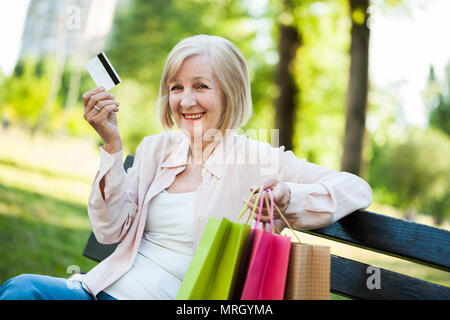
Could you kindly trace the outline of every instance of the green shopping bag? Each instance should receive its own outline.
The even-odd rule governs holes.
[[[236,222],[231,222],[225,218],[219,219],[210,216],[206,225],[198,246],[176,297],[177,300],[226,300],[231,299],[238,275],[238,271],[250,229],[249,225]],[[242,211],[238,221],[242,217],[243,213]]]
[[[234,283],[236,271],[241,259],[241,254],[250,229],[248,225],[237,223],[233,223],[225,218],[219,219],[210,216],[197,249],[193,257],[190,265],[176,297],[177,300],[225,300],[229,298],[234,287]]]

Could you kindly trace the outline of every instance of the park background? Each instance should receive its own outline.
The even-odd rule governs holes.
[[[20,0],[0,2],[0,120],[0,283],[23,272],[68,277],[77,265],[85,273],[97,264],[81,255],[91,230],[87,212],[87,200],[99,160],[99,138],[83,117],[82,93],[96,87],[83,65],[102,50],[106,53],[123,81],[111,91],[121,104],[118,120],[126,154],[133,154],[142,137],[163,131],[156,120],[155,107],[159,82],[166,55],[175,44],[185,37],[201,33],[221,35],[235,43],[247,59],[250,70],[254,115],[243,129],[280,129],[280,144],[292,149],[297,156],[326,167],[356,173],[368,181],[373,190],[373,203],[367,210],[442,228],[449,230],[450,220],[450,44],[448,40],[450,3],[445,0],[338,0],[334,1],[254,0],[163,0]],[[380,254],[300,233],[305,242],[330,244],[332,253],[450,287],[449,273]]]

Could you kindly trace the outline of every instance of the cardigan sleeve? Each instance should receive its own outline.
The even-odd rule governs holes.
[[[123,149],[111,155],[100,146],[100,161],[99,170],[92,186],[88,202],[88,213],[91,223],[93,232],[98,242],[105,244],[110,244],[118,242],[124,238],[134,219],[138,210],[138,196],[139,170],[142,156],[143,142],[141,142],[136,151],[135,159],[132,167],[126,172],[123,167]],[[104,177],[104,198],[101,192],[100,186],[100,182]]]
[[[291,193],[291,200],[285,212],[286,217],[294,229],[301,230],[316,229],[330,224],[359,209],[366,208],[371,204],[372,198],[372,190],[366,181],[356,175],[346,172],[341,172],[326,168],[296,157],[291,151],[281,151],[280,179],[287,184]]]

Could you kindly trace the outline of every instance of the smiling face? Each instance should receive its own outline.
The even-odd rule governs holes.
[[[191,139],[202,137],[207,130],[212,129],[218,129],[219,123],[224,109],[223,102],[223,94],[218,81],[212,69],[211,63],[208,57],[204,55],[197,55],[189,57],[184,60],[173,81],[169,82],[169,103],[173,116],[175,122],[180,129],[190,135]]]

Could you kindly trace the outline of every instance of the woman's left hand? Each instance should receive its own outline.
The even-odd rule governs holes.
[[[274,202],[283,214],[288,206],[290,202],[291,196],[290,190],[286,183],[280,181],[276,179],[268,179],[263,184],[263,190],[270,188],[272,192]],[[269,217],[270,209],[266,205],[266,201],[264,201],[263,209],[261,215],[260,221],[264,223],[270,223],[270,215]],[[247,206],[251,211],[253,211],[259,190],[252,197],[249,202]],[[253,217],[256,220],[258,216],[259,202],[256,206]],[[279,217],[276,210],[274,208],[274,219],[280,218]],[[249,191],[254,192],[254,187],[251,187]],[[248,200],[247,199],[243,199],[244,203]]]

